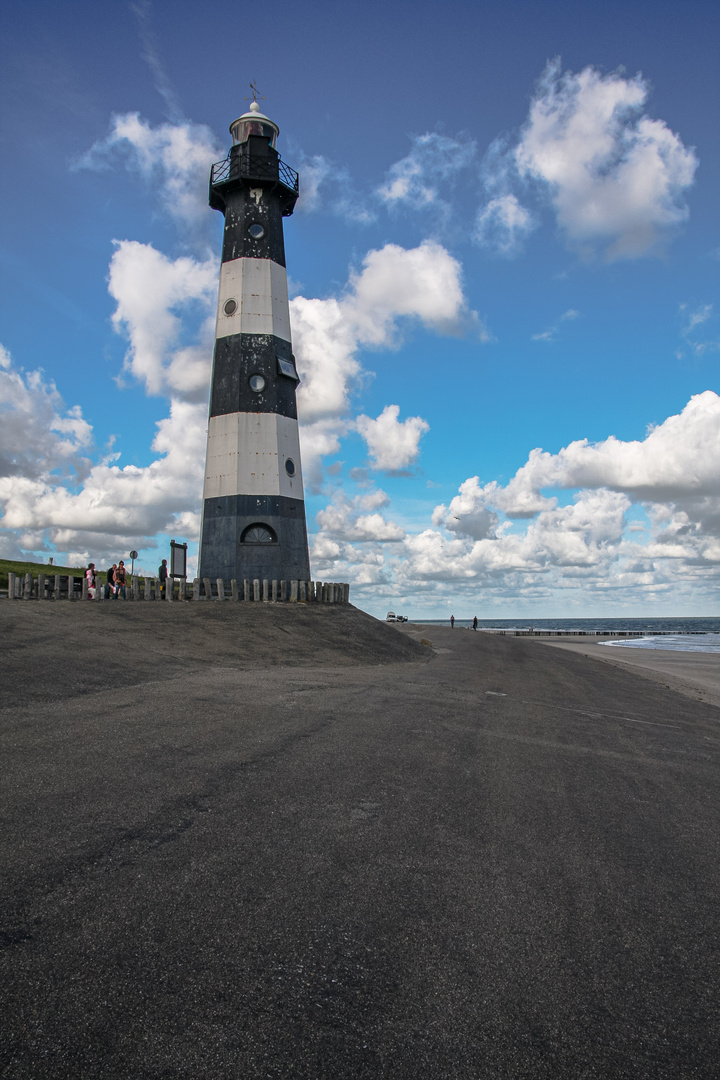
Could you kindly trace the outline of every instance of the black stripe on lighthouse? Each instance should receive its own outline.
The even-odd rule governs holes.
[[[294,359],[290,343],[272,335],[251,335],[242,334],[216,340],[210,406],[210,417],[239,411],[258,412],[270,412],[297,419],[296,382],[292,378],[279,374],[279,360],[283,361],[294,369]],[[258,373],[265,381],[264,389],[259,392],[251,390],[250,378]]]

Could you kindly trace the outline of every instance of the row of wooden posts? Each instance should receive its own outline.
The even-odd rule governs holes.
[[[239,582],[232,578],[228,589],[223,579],[195,578],[192,582],[168,578],[164,585],[157,578],[145,577],[142,588],[140,576],[133,576],[118,598],[138,601],[142,599],[159,601],[216,600],[305,603],[309,602],[332,603],[349,603],[349,584],[312,581],[255,579]],[[66,575],[17,575],[12,572],[8,573],[8,598],[28,600],[104,600],[113,598],[103,583],[99,582],[91,597],[86,577],[79,579]],[[81,579],[81,588],[77,590],[74,583]]]

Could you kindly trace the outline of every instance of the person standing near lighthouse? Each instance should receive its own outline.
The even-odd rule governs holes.
[[[279,130],[254,99],[247,111],[229,126],[234,143],[226,159],[212,166],[209,199],[211,207],[222,212],[225,218],[211,389],[199,565],[200,578],[309,580],[310,574],[295,392],[299,379],[292,350],[282,218],[291,215],[299,194],[298,175],[282,161],[275,146]]]

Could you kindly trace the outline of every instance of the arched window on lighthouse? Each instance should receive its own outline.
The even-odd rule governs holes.
[[[257,545],[262,544],[273,544],[277,543],[277,537],[273,530],[267,525],[260,523],[255,523],[246,527],[241,536],[241,543]]]

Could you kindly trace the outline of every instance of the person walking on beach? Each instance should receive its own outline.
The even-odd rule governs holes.
[[[121,593],[123,599],[126,599],[126,568],[123,560],[120,560],[115,572],[116,598]]]
[[[451,629],[454,629],[455,619],[454,615],[451,615],[450,619]]]
[[[163,559],[158,571],[158,579],[159,577],[161,595],[164,599],[166,591],[166,584],[168,576],[167,560]]]
[[[478,620],[476,615],[473,619],[473,630],[477,632],[478,624]]]

